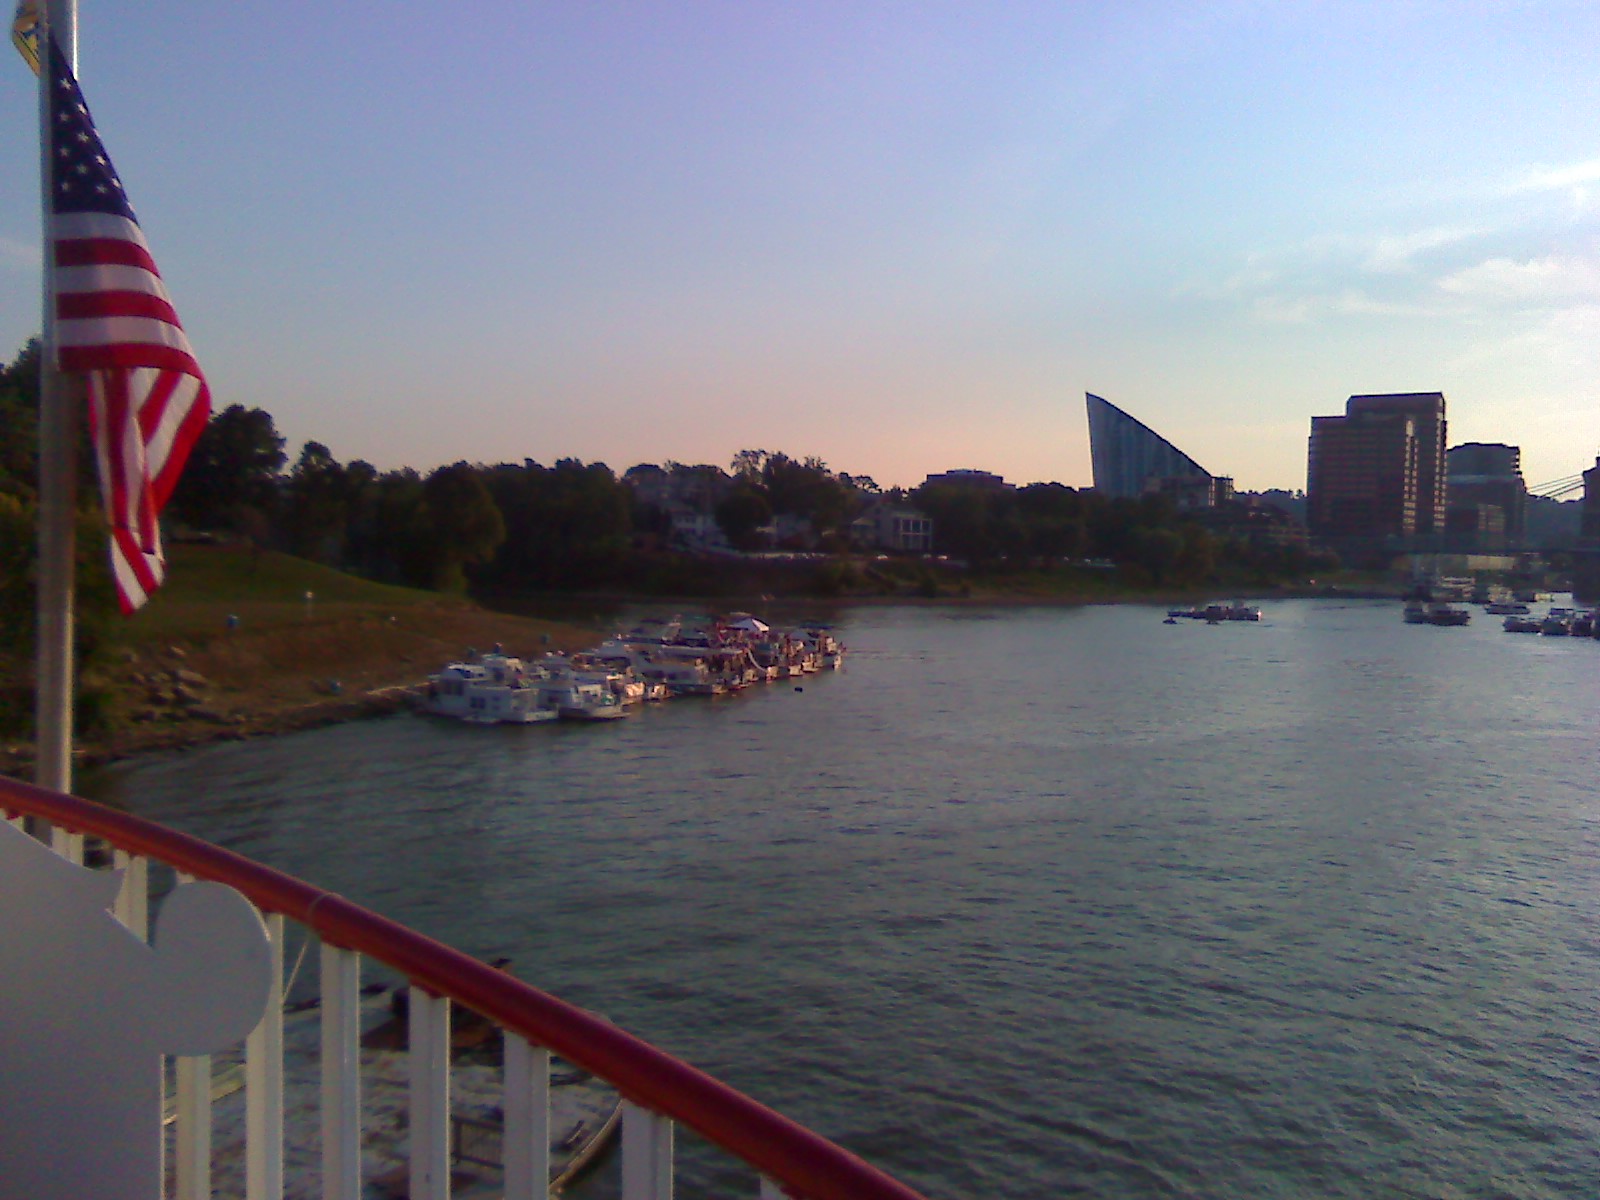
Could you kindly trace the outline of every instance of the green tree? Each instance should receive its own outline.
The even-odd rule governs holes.
[[[741,481],[716,505],[715,516],[718,524],[731,545],[738,549],[747,550],[756,549],[760,541],[757,531],[772,519],[772,509],[763,489],[747,481]]]
[[[1085,514],[1086,507],[1082,494],[1058,483],[1039,483],[1019,489],[1015,497],[1016,510],[1024,524],[1027,553],[1042,564],[1084,555],[1088,542]]]
[[[745,449],[738,452],[731,463],[731,471],[735,478],[752,485],[761,485],[763,481],[763,468],[772,455],[769,451]]]
[[[960,485],[936,484],[922,486],[912,495],[916,505],[934,521],[935,548],[940,552],[965,560],[973,570],[985,570],[1004,552],[995,510],[1002,506],[1001,496],[976,487]]]
[[[1212,533],[1192,521],[1186,521],[1179,527],[1178,533],[1183,542],[1174,565],[1174,572],[1178,579],[1190,583],[1204,582],[1214,571],[1218,556],[1218,541]]]
[[[486,469],[485,481],[506,522],[506,539],[495,559],[473,574],[474,583],[504,590],[575,587],[622,582],[629,578],[627,570],[633,534],[633,492],[602,463],[586,464],[574,459],[562,459],[551,469],[527,459],[521,465],[503,464]]]
[[[15,681],[8,685],[0,684],[0,730],[22,735],[32,726],[34,693],[29,683],[36,644],[37,612],[37,509],[33,497],[0,493],[0,679]],[[83,504],[78,511],[75,527],[74,665],[75,669],[76,722],[81,730],[105,727],[113,718],[109,703],[112,691],[103,684],[103,667],[121,626],[109,564],[108,539],[104,519],[91,504]]]
[[[464,565],[488,562],[507,537],[503,517],[477,469],[463,461],[434,471],[421,485],[421,526],[426,530],[433,571],[433,586],[443,592],[465,591]]]
[[[40,339],[32,338],[11,364],[0,369],[0,490],[33,495],[37,489]]]
[[[285,462],[284,439],[278,435],[270,413],[233,404],[212,417],[194,447],[169,503],[173,514],[192,527],[203,529],[237,529],[249,520],[242,515],[248,510],[264,513],[272,511],[279,474]]]
[[[713,513],[716,502],[727,490],[730,485],[729,476],[719,468],[710,464],[690,465],[669,461],[665,465],[665,470],[673,479],[675,488],[684,501],[698,512],[709,516]],[[766,451],[744,452],[764,455]]]
[[[1146,570],[1155,587],[1160,587],[1171,580],[1184,549],[1184,540],[1181,534],[1172,528],[1139,526],[1132,531],[1133,561]]]
[[[763,456],[760,467],[760,480],[773,513],[805,518],[819,537],[835,533],[855,508],[855,492],[832,474],[820,458],[811,457],[799,462],[783,453],[743,452]]]
[[[385,473],[359,483],[354,493],[346,547],[347,561],[357,570],[373,578],[427,588],[433,585],[433,564],[423,512],[423,480],[416,471],[408,468]],[[351,464],[354,469],[367,464]]]
[[[308,440],[286,481],[283,492],[282,530],[291,553],[320,562],[336,563],[341,560],[350,507],[350,489],[345,469],[322,443]]]

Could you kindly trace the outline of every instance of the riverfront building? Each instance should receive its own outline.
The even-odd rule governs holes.
[[[1520,448],[1503,444],[1466,443],[1447,450],[1446,529],[1451,547],[1466,552],[1494,551],[1524,545],[1527,491],[1520,467]]]
[[[1003,476],[979,469],[962,468],[948,470],[942,473],[926,475],[922,487],[949,486],[972,488],[987,491],[1005,491],[1014,490],[1014,486],[1006,481]]]
[[[934,526],[932,519],[916,509],[883,501],[871,503],[853,522],[850,528],[851,540],[855,545],[899,552],[927,553],[932,551]]]
[[[1185,508],[1211,507],[1231,494],[1231,481],[1215,478],[1185,453],[1127,413],[1097,395],[1086,393],[1094,489],[1111,497],[1136,497],[1152,491],[1166,492]],[[1216,490],[1222,484],[1222,495]]]
[[[1313,417],[1308,453],[1307,520],[1311,535],[1328,543],[1387,543],[1399,548],[1414,548],[1419,539],[1431,541],[1445,529],[1445,400],[1442,393],[1351,395],[1344,416]]]
[[[1583,490],[1580,513],[1579,545],[1573,555],[1574,583],[1574,596],[1579,603],[1590,605],[1600,604],[1600,457],[1597,457],[1595,466],[1582,472]]]

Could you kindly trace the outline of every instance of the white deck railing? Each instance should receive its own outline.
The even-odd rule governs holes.
[[[504,1036],[502,1165],[505,1200],[547,1197],[550,1185],[550,1066],[552,1053],[615,1088],[622,1098],[621,1176],[623,1200],[666,1200],[673,1195],[674,1136],[682,1124],[752,1168],[751,1190],[763,1200],[921,1200],[917,1193],[841,1148],[609,1023],[335,895],[194,838],[80,799],[0,777],[0,807],[13,822],[47,836],[54,851],[81,864],[86,835],[107,843],[125,876],[112,913],[141,938],[148,937],[152,863],[193,878],[226,883],[244,894],[264,916],[272,955],[272,991],[264,1018],[245,1043],[245,1184],[247,1200],[282,1200],[286,1187],[285,1148],[284,950],[290,921],[320,942],[320,1044],[321,1196],[328,1200],[360,1200],[362,1189],[361,964],[365,956],[409,979],[409,1194],[412,1200],[445,1200],[451,1189],[451,1005],[460,1004],[497,1024]],[[172,1175],[176,1200],[205,1200],[212,1195],[212,1063],[207,1057],[177,1059]],[[160,1136],[160,1114],[152,1114],[152,1136]]]

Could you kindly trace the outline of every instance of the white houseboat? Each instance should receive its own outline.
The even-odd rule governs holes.
[[[521,659],[495,653],[476,660],[452,662],[430,677],[422,704],[425,711],[478,724],[527,724],[554,719],[559,714],[540,705],[539,692]]]

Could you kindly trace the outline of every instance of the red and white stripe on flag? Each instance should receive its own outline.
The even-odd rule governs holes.
[[[102,212],[57,212],[52,223],[56,308],[55,341],[60,369],[87,375],[92,429],[106,513],[112,532],[112,566],[120,605],[127,614],[142,606],[165,575],[157,516],[171,495],[187,456],[209,420],[209,391],[138,225],[124,216]]]

